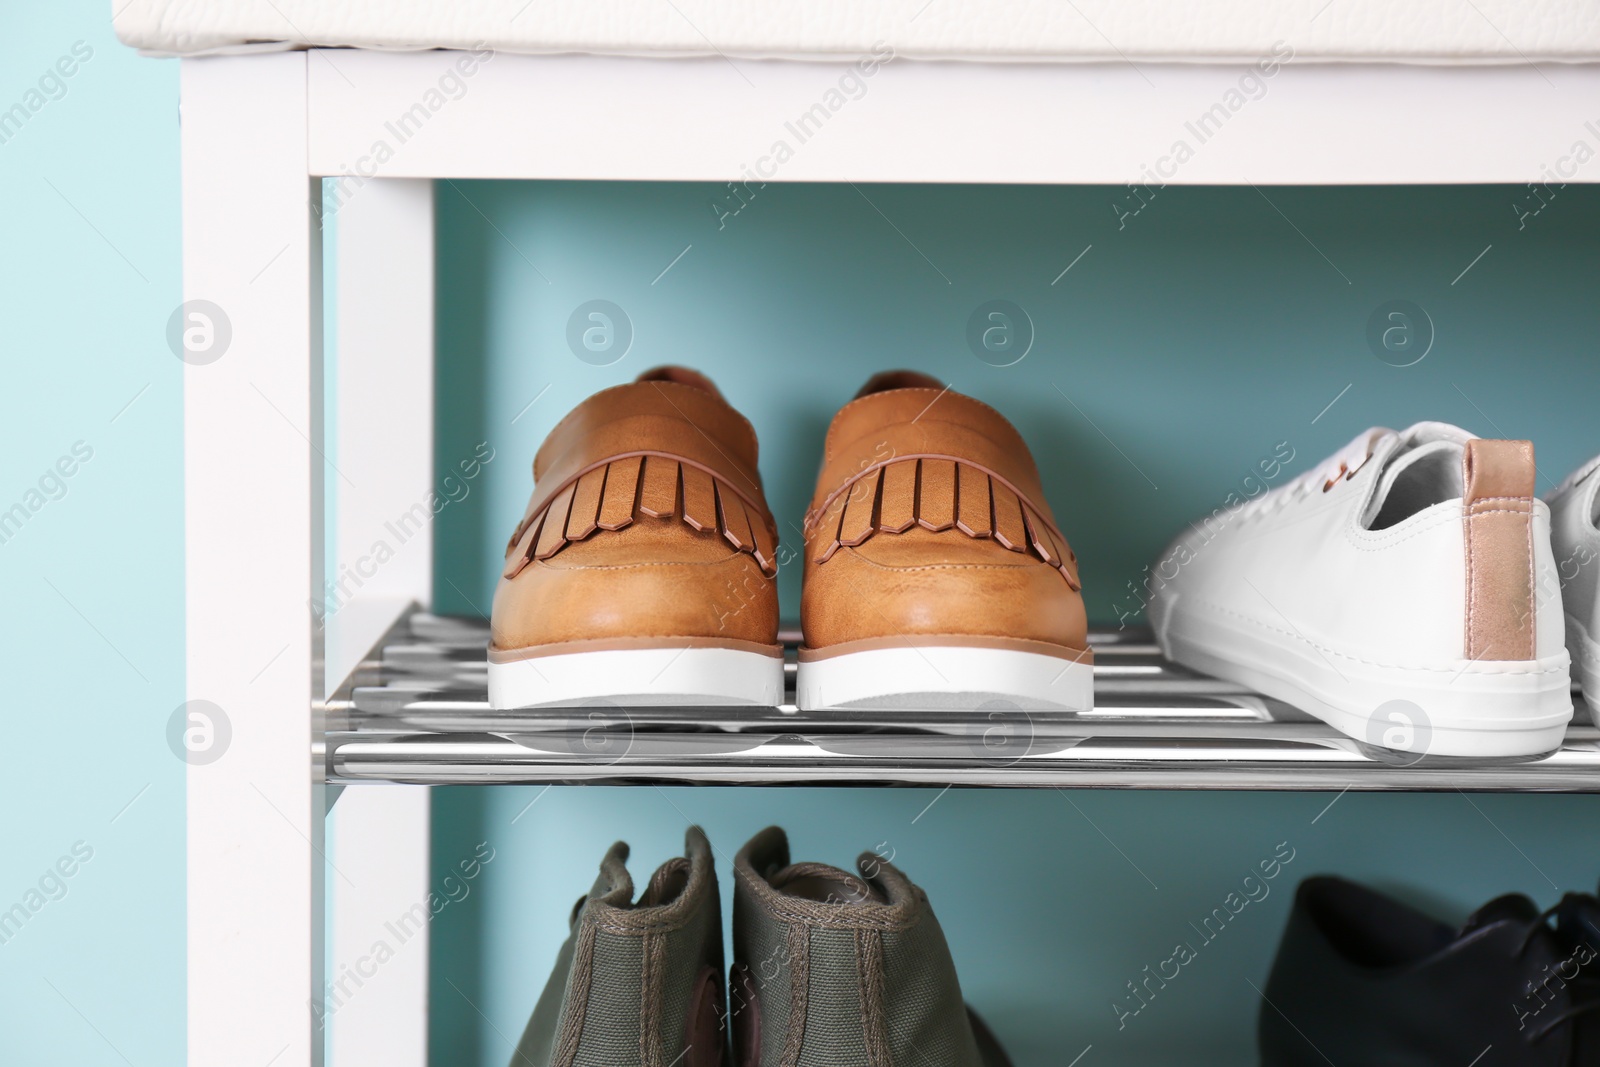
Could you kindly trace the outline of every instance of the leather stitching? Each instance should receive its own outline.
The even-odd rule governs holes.
[[[1468,504],[1462,519],[1462,529],[1465,589],[1463,640],[1463,654],[1468,659],[1475,659],[1473,635],[1476,631],[1476,588],[1473,545],[1473,506]]]
[[[1522,526],[1522,553],[1527,562],[1527,596],[1522,608],[1523,617],[1513,626],[1512,659],[1532,660],[1537,658],[1537,589],[1533,539],[1534,497],[1518,495],[1495,495],[1472,498],[1463,509],[1462,532],[1464,546],[1465,586],[1463,653],[1468,660],[1487,658],[1494,649],[1493,639],[1479,631],[1486,624],[1491,631],[1497,629],[1494,614],[1484,621],[1479,609],[1482,593],[1476,544],[1479,536],[1492,537],[1503,520],[1487,520],[1488,516],[1508,515]],[[1472,453],[1470,449],[1464,457],[1463,492],[1470,489]],[[1518,655],[1524,648],[1527,655]]]
[[[1353,512],[1346,524],[1347,541],[1357,550],[1368,552],[1384,550],[1418,537],[1439,527],[1461,522],[1461,512],[1457,509],[1446,509],[1427,521],[1409,525],[1403,523],[1384,531],[1371,531],[1359,526],[1359,512]]]
[[[1057,569],[1042,561],[1032,557],[1026,562],[999,564],[930,564],[900,567],[877,563],[861,554],[856,546],[842,546],[846,551],[866,565],[879,570],[901,573],[947,570],[955,571],[964,570],[1020,570],[1035,566],[1044,567],[1053,572],[1059,573]]]
[[[899,637],[904,639],[906,647],[914,646],[919,638],[987,638],[995,635],[967,632],[920,632],[883,635],[889,638]],[[1054,641],[1049,641],[1036,638],[1021,638],[1020,640],[1040,644],[1052,645],[1070,651],[1080,653],[1091,651],[1086,648],[1079,648]],[[834,646],[819,646],[825,648]]]
[[[580,638],[560,641],[543,642],[511,648],[503,648],[490,644],[490,651],[521,651],[526,648],[557,648],[564,645],[574,645],[585,644],[594,639]],[[708,640],[706,634],[654,633],[643,633],[631,631],[626,638],[663,639],[679,639],[697,641]],[[509,661],[507,665],[534,661],[545,657],[528,657]],[[748,644],[762,644],[757,641],[749,641]],[[626,929],[641,929],[637,925]],[[768,647],[781,647],[776,643]],[[622,928],[617,928],[616,932],[624,932]]]
[[[1461,667],[1429,667],[1388,663],[1349,654],[1317,643],[1291,630],[1287,630],[1192,595],[1185,595],[1184,603],[1237,619],[1262,629],[1293,638],[1315,650],[1349,662],[1399,672],[1455,675],[1464,671]],[[1567,668],[1559,666],[1539,669],[1498,669],[1493,673],[1500,674],[1555,675],[1565,673]],[[1537,660],[1525,661],[1497,661],[1493,662],[1533,663]],[[1470,663],[1464,673],[1471,673]]]
[[[1527,621],[1528,631],[1528,652],[1530,660],[1538,657],[1538,614],[1539,602],[1532,514],[1530,501],[1530,508],[1527,521],[1523,524],[1525,528],[1528,566],[1528,601],[1526,606],[1529,616]]]
[[[595,570],[630,570],[672,567],[717,567],[739,558],[748,558],[759,572],[759,565],[747,553],[732,552],[727,556],[719,559],[706,561],[666,561],[646,563],[616,564],[557,564],[547,560],[533,560],[527,569],[537,566],[543,566],[551,569],[572,572]],[[765,580],[772,582],[773,578],[762,574]]]

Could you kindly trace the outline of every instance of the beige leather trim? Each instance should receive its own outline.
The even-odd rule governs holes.
[[[1463,511],[1466,584],[1464,654],[1468,660],[1531,660],[1536,658],[1535,622],[1536,614],[1532,518],[1536,471],[1532,442],[1477,439],[1467,442],[1463,457]]]
[[[818,649],[802,648],[798,650],[799,662],[807,663],[858,652],[911,647],[962,647],[1019,651],[1052,656],[1073,662],[1093,664],[1093,650],[1072,648],[1047,642],[1016,638],[1004,638],[981,635],[908,634],[903,636],[869,638],[846,642]]]
[[[562,642],[515,649],[501,649],[490,646],[488,650],[488,661],[497,665],[549,656],[592,652],[654,649],[719,648],[755,653],[777,659],[782,659],[784,650],[781,646],[731,639],[664,635],[647,637],[605,638]]]

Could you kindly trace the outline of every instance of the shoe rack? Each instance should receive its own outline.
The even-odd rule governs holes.
[[[430,785],[501,783],[663,783],[1094,787],[1172,789],[1290,789],[1453,790],[1468,782],[1475,791],[1594,791],[1600,784],[1600,730],[1578,721],[1560,751],[1533,762],[1424,759],[1363,746],[1296,708],[1163,660],[1147,630],[1093,630],[1096,708],[1078,715],[1002,710],[983,712],[796,712],[794,698],[796,633],[786,633],[786,704],[767,710],[584,707],[565,714],[490,710],[486,695],[482,651],[489,637],[485,621],[413,613],[399,621],[326,704],[326,770],[330,783],[395,782]]]
[[[1095,634],[1097,709],[1072,721],[798,716],[791,706],[736,718],[599,707],[562,721],[487,710],[481,621],[432,616],[431,532],[386,527],[432,490],[434,183],[456,179],[741,180],[765,158],[783,118],[811,107],[828,64],[775,63],[748,86],[721,61],[498,56],[477,66],[459,97],[428,93],[464,54],[338,50],[213,57],[181,61],[184,301],[209,304],[217,339],[185,369],[187,699],[214,727],[216,759],[197,752],[187,771],[189,1063],[321,1064],[326,1040],[317,1022],[325,947],[428,894],[428,786],[449,783],[611,782],[783,783],[1259,789],[1600,791],[1600,732],[1576,720],[1561,751],[1539,762],[1481,767],[1389,763],[1283,705],[1170,666],[1140,634]],[[1217,71],[1169,66],[1156,89],[1131,65],[900,64],[885,68],[844,126],[800,147],[768,181],[1047,183],[1127,186],[1133,211],[1143,182],[1250,184],[1524,183],[1591,118],[1581,108],[1600,96],[1600,68],[1573,68],[1556,94],[1538,69],[1296,66],[1272,85],[1284,104],[1252,115],[1177,163],[1148,157],[1214,104]],[[426,1048],[427,952],[408,952],[340,1014],[328,1056],[337,1064],[421,1065]],[[350,587],[334,612],[313,611],[328,578],[386,536],[408,550]],[[382,887],[397,907],[340,891],[347,883]],[[325,381],[324,331],[338,338],[338,365]],[[330,856],[324,835],[337,801],[340,847]],[[337,248],[323,249],[324,218],[337,214]]]

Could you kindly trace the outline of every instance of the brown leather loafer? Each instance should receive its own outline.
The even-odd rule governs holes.
[[[1027,709],[1088,710],[1092,705],[1092,668],[1076,560],[1044,500],[1036,467],[1019,433],[995,410],[920,373],[900,371],[876,375],[834,419],[827,434],[824,461],[805,526],[806,543],[798,701],[801,708],[977,709],[996,701]]]
[[[494,708],[579,705],[599,701],[651,705],[775,705],[782,700],[782,650],[777,642],[776,527],[762,493],[755,431],[704,376],[685,368],[663,367],[586,399],[555,427],[533,460],[535,491],[507,547],[506,566],[493,599],[488,674],[489,699]]]

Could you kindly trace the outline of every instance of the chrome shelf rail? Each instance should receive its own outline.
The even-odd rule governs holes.
[[[385,781],[419,784],[632,783],[879,785],[1306,790],[1431,790],[1600,792],[1600,732],[1579,715],[1560,750],[1539,760],[1516,762],[1414,758],[1369,749],[1292,707],[1163,661],[1146,631],[1094,632],[1096,707],[1088,714],[1056,715],[993,702],[975,711],[799,713],[791,703],[775,708],[625,708],[603,703],[573,709],[496,712],[486,704],[485,622],[417,613],[399,621],[328,703],[325,754],[328,780],[340,784]],[[789,698],[793,698],[795,634],[787,634]]]

